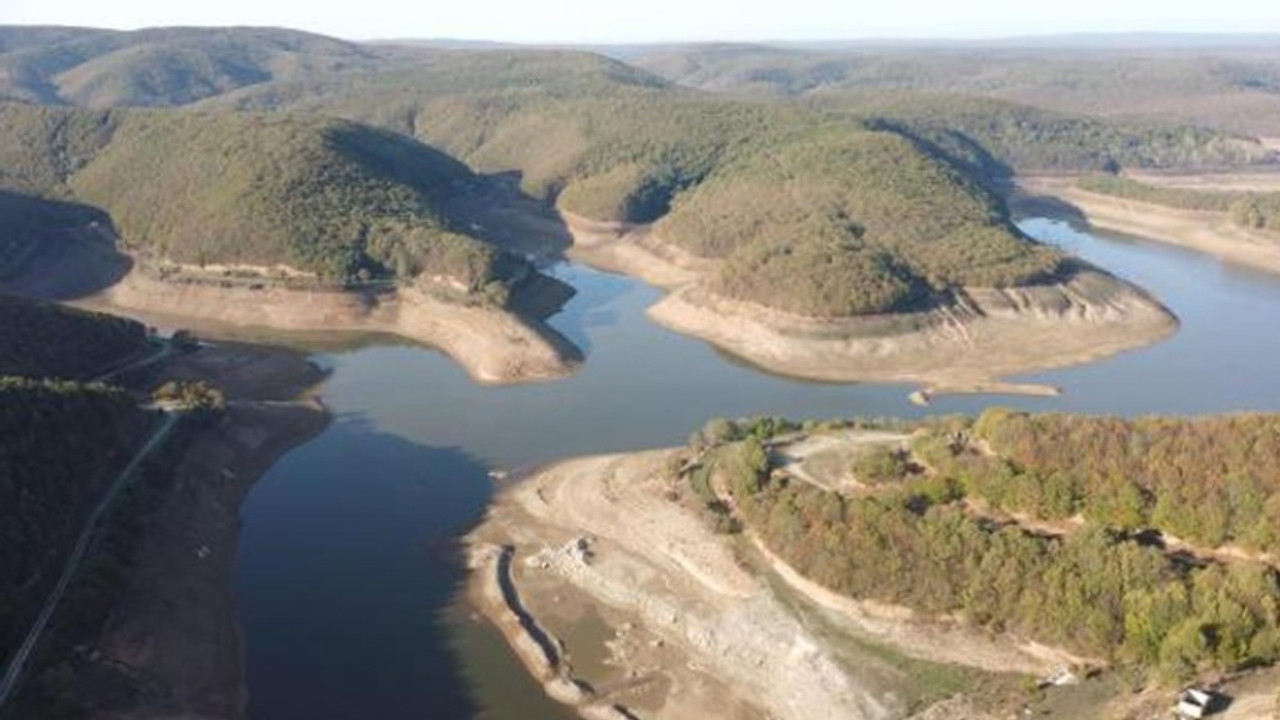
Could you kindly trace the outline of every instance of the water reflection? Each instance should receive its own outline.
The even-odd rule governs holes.
[[[463,451],[421,445],[382,431],[368,417],[344,413],[320,441],[303,446],[284,459],[256,489],[245,509],[237,592],[246,637],[251,699],[252,717],[312,719],[470,717],[477,708],[456,665],[438,651],[448,647],[447,617],[461,578],[454,541],[480,513],[488,497],[486,469]]]

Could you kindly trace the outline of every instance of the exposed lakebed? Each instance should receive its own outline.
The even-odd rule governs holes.
[[[1063,387],[1060,398],[950,396],[923,410],[908,403],[906,386],[811,383],[769,375],[650,322],[643,312],[661,293],[635,280],[566,264],[553,271],[580,292],[550,323],[582,348],[588,360],[580,372],[563,381],[510,387],[479,387],[453,362],[429,349],[386,345],[321,356],[335,371],[323,394],[336,419],[327,433],[287,455],[257,486],[243,508],[244,525],[236,590],[245,637],[251,715],[261,718],[565,718],[568,712],[546,699],[494,633],[457,601],[463,576],[454,541],[479,519],[493,490],[486,472],[576,455],[679,444],[710,417],[764,414],[806,418],[970,412],[995,403],[1033,409],[1128,414],[1280,410],[1280,375],[1272,369],[1280,351],[1280,277],[1228,266],[1209,257],[1149,242],[1098,238],[1053,221],[1035,219],[1022,224],[1028,233],[1069,250],[1151,291],[1180,317],[1182,329],[1169,341],[1076,368],[1019,378]]]

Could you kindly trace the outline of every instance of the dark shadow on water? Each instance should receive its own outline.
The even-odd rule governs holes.
[[[245,633],[251,716],[276,720],[371,718],[467,718],[479,712],[459,662],[450,652],[449,612],[466,578],[458,541],[479,520],[492,491],[485,467],[459,449],[427,447],[381,431],[359,416],[340,416],[327,434],[287,456],[258,485],[243,509],[244,527],[237,579],[237,598]]]
[[[1065,200],[1054,196],[1021,194],[1015,193],[1009,199],[1009,209],[1018,221],[1036,218],[1047,218],[1066,222],[1072,227],[1083,232],[1091,229],[1085,214],[1079,207]]]
[[[591,355],[593,348],[589,330],[616,325],[621,317],[619,311],[611,305],[636,287],[636,280],[599,270],[586,270],[566,263],[552,268],[553,277],[574,287],[576,294],[560,311],[548,320],[548,324],[575,345],[587,356]]]

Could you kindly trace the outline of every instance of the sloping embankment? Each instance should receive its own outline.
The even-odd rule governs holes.
[[[1056,394],[1052,387],[1004,382],[1001,377],[1088,362],[1164,339],[1177,331],[1177,319],[1155,299],[1138,288],[1105,273],[1083,265],[1069,280],[1057,284],[1011,289],[969,288],[958,294],[953,304],[924,311],[832,320],[805,317],[717,295],[699,284],[711,265],[660,242],[647,227],[595,222],[565,215],[575,238],[575,254],[587,262],[632,275],[671,291],[648,312],[654,320],[674,330],[700,338],[774,373],[822,380],[921,383],[932,392],[1003,392],[1033,394]]]
[[[471,535],[474,563],[473,594],[539,680],[554,677],[567,658],[544,648],[561,648],[552,635],[560,625],[571,630],[581,619],[581,606],[596,608],[609,628],[602,636],[608,666],[618,668],[615,680],[588,675],[597,705],[626,701],[626,711],[644,718],[829,718],[879,720],[908,714],[902,700],[912,680],[885,659],[884,652],[846,641],[844,633],[892,646],[911,657],[998,672],[1043,672],[1062,659],[1050,650],[987,637],[979,629],[915,616],[907,610],[833,597],[781,564],[757,573],[742,558],[732,536],[716,534],[699,512],[672,497],[671,451],[577,458],[544,468],[500,496],[484,522]],[[824,630],[797,609],[799,596],[832,614]],[[644,705],[632,705],[628,691],[638,683],[660,689]],[[781,572],[785,590],[767,581],[768,574]],[[504,577],[500,557],[513,558]]]
[[[435,347],[457,360],[478,382],[500,384],[562,377],[571,372],[580,359],[579,351],[547,327],[502,310],[441,301],[417,290],[403,288],[385,293],[373,293],[295,290],[267,287],[257,289],[241,286],[224,287],[203,283],[168,283],[134,272],[112,287],[84,302],[93,307],[137,316],[146,321],[181,325],[204,322],[246,327],[261,327],[291,331],[387,332]]]
[[[1280,240],[1249,231],[1234,224],[1225,213],[1183,210],[1087,191],[1076,186],[1074,178],[1024,178],[1019,181],[1021,195],[1013,198],[1014,205],[1033,203],[1036,197],[1051,197],[1066,203],[1081,213],[1091,226],[1102,229],[1184,247],[1215,256],[1228,261],[1280,274]],[[1208,177],[1194,185],[1188,177],[1186,186],[1207,190],[1222,189],[1235,189],[1236,185],[1215,186]]]

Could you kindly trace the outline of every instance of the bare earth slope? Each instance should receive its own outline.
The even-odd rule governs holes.
[[[409,287],[385,293],[332,292],[166,283],[135,272],[118,284],[79,303],[89,307],[126,314],[154,323],[183,326],[226,325],[292,331],[340,332],[388,332],[436,347],[460,363],[477,382],[508,383],[560,377],[572,371],[580,355],[575,347],[539,323],[499,309],[442,301]]]
[[[907,610],[838,598],[800,577],[777,558],[713,532],[704,517],[672,496],[669,450],[568,460],[537,471],[501,496],[482,525],[470,537],[474,564],[473,599],[506,635],[533,674],[546,682],[549,695],[576,706],[585,717],[611,717],[604,710],[618,706],[644,718],[900,718],[915,714],[903,698],[913,680],[879,654],[841,636],[888,644],[927,662],[955,663],[993,673],[1042,672],[1063,659],[1047,649],[993,641],[970,629],[915,619]],[[574,637],[589,614],[598,614],[607,627],[593,638]],[[800,607],[814,607],[824,618],[822,631]],[[744,564],[744,551],[759,558]]]
[[[1251,232],[1234,224],[1225,213],[1183,210],[1091,192],[1075,186],[1074,178],[1027,177],[1019,180],[1020,192],[1026,196],[1049,196],[1065,202],[1080,211],[1090,224],[1103,229],[1181,246],[1216,256],[1229,261],[1280,274],[1280,241],[1257,232]],[[1161,179],[1156,176],[1143,176],[1145,182],[1207,190],[1274,190],[1279,177],[1269,174],[1257,176],[1243,175],[1173,177]]]

